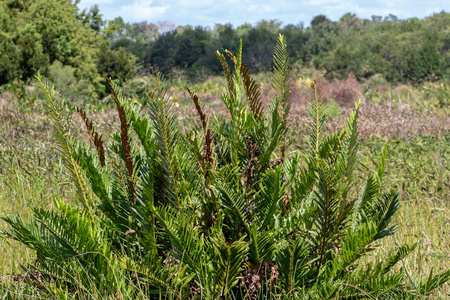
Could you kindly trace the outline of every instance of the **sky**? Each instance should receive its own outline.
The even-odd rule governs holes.
[[[281,21],[283,25],[304,23],[305,27],[309,26],[313,17],[320,14],[324,14],[333,21],[336,21],[346,13],[350,12],[356,14],[360,18],[371,19],[371,15],[384,16],[392,14],[401,19],[415,17],[422,18],[444,10],[450,13],[450,0],[366,0],[362,1],[350,0],[278,0],[272,1],[264,0],[166,0],[80,0],[78,7],[82,9],[89,8],[97,4],[104,19],[111,20],[119,16],[126,22],[131,23],[145,21],[152,23],[162,22],[166,21],[175,25],[207,26],[213,28],[216,23],[224,24],[231,23],[235,28],[246,23],[255,24],[262,19],[269,20],[275,19]]]

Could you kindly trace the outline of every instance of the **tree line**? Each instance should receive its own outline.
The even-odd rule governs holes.
[[[77,8],[77,1],[61,0],[0,0],[0,86],[17,82],[27,82],[37,71],[55,81],[60,90],[70,89],[82,95],[100,97],[106,94],[106,77],[111,77],[121,83],[140,73],[148,73],[158,70],[166,74],[182,72],[195,80],[201,75],[212,75],[221,73],[221,66],[215,55],[217,49],[235,50],[241,38],[244,46],[243,56],[246,63],[254,72],[271,70],[273,48],[279,32],[286,37],[289,54],[293,62],[304,67],[312,67],[323,70],[327,79],[344,78],[353,73],[359,81],[380,73],[386,80],[396,83],[416,83],[450,76],[450,33],[448,29],[450,14],[443,11],[422,19],[416,18],[401,20],[392,14],[386,17],[374,16],[370,19],[362,19],[349,12],[336,21],[332,21],[324,15],[315,16],[308,27],[301,23],[285,25],[276,20],[263,20],[255,24],[244,24],[236,28],[229,24],[216,24],[214,28],[198,26],[175,26],[167,22],[151,23],[146,21],[138,23],[126,23],[120,17],[110,21],[104,20],[97,6],[81,11]]]
[[[229,24],[218,24],[213,28],[183,26],[158,35],[152,39],[145,39],[145,28],[153,26],[144,22],[139,24],[126,24],[118,22],[121,34],[111,35],[110,40],[114,49],[124,48],[137,57],[144,70],[151,70],[157,68],[167,73],[177,69],[188,69],[190,74],[194,75],[203,70],[215,74],[221,72],[221,67],[215,56],[214,51],[223,48],[233,51],[241,38],[244,45],[244,58],[249,66],[256,71],[270,70],[274,43],[279,33],[286,37],[289,54],[293,61],[306,67],[313,67],[323,70],[327,79],[346,78],[351,72],[360,80],[382,73],[386,80],[398,83],[415,83],[449,76],[450,56],[450,35],[448,29],[450,22],[450,16],[446,11],[422,19],[414,18],[401,20],[392,15],[385,17],[374,16],[370,19],[360,19],[355,14],[347,13],[337,21],[333,22],[323,15],[315,16],[308,28],[302,24],[282,26],[281,22],[264,20],[254,25],[247,24],[234,28]]]

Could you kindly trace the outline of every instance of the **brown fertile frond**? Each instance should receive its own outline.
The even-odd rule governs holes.
[[[136,205],[136,193],[133,180],[132,182],[133,170],[133,166],[131,148],[128,132],[128,128],[126,116],[126,112],[124,107],[121,103],[119,95],[117,95],[116,90],[116,86],[109,77],[108,82],[111,88],[111,92],[114,100],[116,104],[118,112],[121,125],[121,137],[122,147],[124,151],[126,163],[126,166],[128,174],[128,181],[133,200]]]
[[[234,99],[233,98],[235,94],[235,86],[234,81],[232,76],[231,71],[227,62],[225,56],[218,51],[214,52],[222,65],[224,72],[225,75],[227,80],[228,88],[230,95],[230,99]],[[227,54],[227,50],[225,50],[226,52]]]
[[[212,155],[212,141],[211,134],[209,129],[207,129],[205,136],[204,150],[204,154],[202,156],[205,173],[204,174],[205,179],[205,183],[208,188],[209,185],[209,173],[214,167],[214,161]]]
[[[242,63],[240,70],[247,96],[249,106],[252,112],[257,119],[261,118],[262,110],[261,94],[259,86],[253,78],[251,78],[251,72],[250,68],[246,65]]]
[[[202,165],[206,165],[205,172],[205,182],[208,183],[208,179],[209,171],[213,165],[212,150],[212,140],[210,131],[207,127],[207,117],[202,108],[200,102],[198,95],[197,95],[188,88],[187,89],[195,105],[197,111],[200,117],[205,136],[205,141],[204,145],[205,152],[203,156],[203,160]]]
[[[228,55],[235,65],[237,64],[237,60],[235,55],[230,51],[225,49],[224,52]]]
[[[201,120],[202,126],[206,134],[206,132],[207,122],[206,115],[203,111],[200,105],[198,95],[194,92],[193,92],[188,88],[187,87],[188,93],[189,91],[190,96],[194,103],[199,116]]]
[[[103,168],[105,165],[105,153],[103,144],[102,135],[99,136],[93,127],[93,122],[87,118],[86,113],[81,109],[83,108],[76,108],[77,112],[85,123],[86,126],[90,137],[96,148],[99,158],[100,162]]]
[[[203,206],[202,213],[203,215],[202,219],[208,226],[212,226],[216,218],[215,216],[217,209],[217,205],[211,197],[209,192],[210,188],[210,173],[213,168],[214,170],[214,162],[213,157],[211,132],[207,127],[207,117],[202,108],[200,104],[200,100],[197,94],[193,93],[188,87],[187,89],[194,103],[202,124],[203,129],[205,137],[205,141],[203,144],[203,153],[201,157],[201,161],[198,157],[198,165],[204,176],[205,185],[206,189],[204,194],[207,204]]]

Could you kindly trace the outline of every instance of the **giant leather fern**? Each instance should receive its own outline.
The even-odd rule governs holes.
[[[275,48],[273,84],[275,94],[267,109],[263,110],[258,83],[252,77],[242,58],[242,43],[235,54],[225,50],[225,55],[216,53],[224,69],[228,90],[222,97],[229,116],[206,116],[197,94],[190,93],[202,125],[180,130],[168,87],[161,74],[155,72],[146,107],[129,101],[111,81],[111,91],[120,119],[120,131],[111,134],[112,142],[106,148],[84,111],[79,110],[96,149],[72,142],[58,107],[62,105],[38,78],[47,112],[54,125],[57,147],[75,186],[82,208],[56,201],[56,212],[33,208],[33,219],[28,222],[13,215],[2,218],[9,227],[3,234],[36,251],[36,262],[23,268],[40,278],[41,282],[34,280],[39,296],[82,299],[336,299],[409,299],[424,298],[450,279],[450,272],[424,274],[421,280],[412,284],[398,264],[415,249],[415,245],[401,245],[378,258],[369,257],[397,227],[391,222],[400,205],[399,193],[384,191],[382,186],[386,165],[386,145],[376,170],[363,175],[357,159],[359,102],[343,129],[329,133],[324,131],[326,119],[322,95],[317,84],[313,82],[305,141],[309,149],[306,153],[296,153],[287,147],[290,71],[285,39],[281,35]]]

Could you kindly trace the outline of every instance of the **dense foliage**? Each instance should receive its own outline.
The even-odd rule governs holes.
[[[206,115],[198,95],[190,93],[199,117],[199,124],[182,130],[174,113],[167,85],[160,73],[153,74],[154,86],[146,102],[149,111],[123,97],[115,84],[110,83],[120,122],[120,131],[112,134],[112,141],[107,148],[83,109],[76,109],[86,126],[95,149],[73,141],[68,118],[64,118],[64,102],[38,78],[48,115],[53,122],[57,149],[75,186],[80,206],[70,206],[62,200],[55,200],[57,212],[34,208],[34,219],[28,222],[14,215],[3,217],[9,228],[4,234],[36,251],[36,261],[27,267],[29,282],[40,296],[50,294],[62,299],[106,298],[253,299],[283,298],[320,299],[408,299],[423,298],[450,278],[450,270],[440,274],[424,274],[419,282],[411,283],[406,272],[395,267],[416,245],[400,245],[384,255],[375,251],[385,238],[395,233],[392,217],[399,208],[398,192],[382,190],[385,168],[386,146],[376,170],[364,170],[358,162],[358,104],[342,130],[327,134],[323,129],[326,119],[320,89],[313,83],[309,113],[308,150],[304,153],[289,153],[286,140],[290,71],[285,39],[281,35],[275,47],[273,80],[274,96],[266,112],[262,106],[260,90],[242,59],[242,43],[235,54],[215,52],[223,67],[229,91],[221,96],[228,111],[228,117]],[[380,258],[368,261],[367,256],[375,252]],[[228,64],[225,55],[231,60],[233,68]]]
[[[100,33],[101,17],[96,6],[89,11],[79,12],[76,4],[66,0],[0,0],[0,85],[11,84],[21,85],[31,79],[38,71],[50,78],[61,91],[67,95],[80,94],[85,97],[95,97],[104,96],[104,85],[103,80],[106,76],[121,80],[129,78],[133,75],[135,59],[128,53],[109,50],[110,42]],[[104,55],[108,55],[108,62],[105,62]]]

